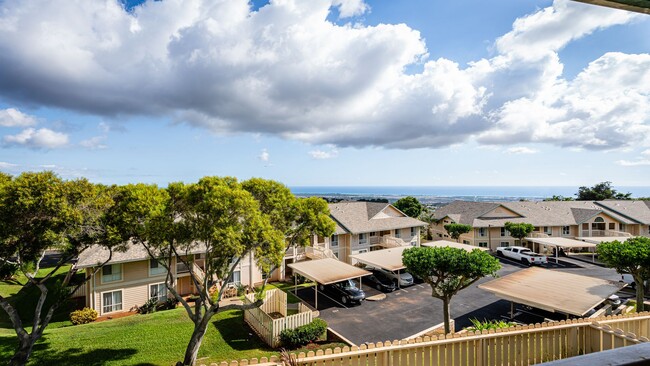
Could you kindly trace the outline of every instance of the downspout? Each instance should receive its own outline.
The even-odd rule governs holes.
[[[91,295],[90,304],[92,309],[97,310],[95,307],[96,300],[95,299],[95,274],[93,273],[92,272],[91,277],[90,283],[91,291],[90,290]]]

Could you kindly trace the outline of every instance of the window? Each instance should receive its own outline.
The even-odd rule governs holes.
[[[376,235],[377,237],[376,232],[370,232],[370,237],[376,237]]]
[[[536,232],[540,232],[540,228],[538,227],[534,227],[533,231]]]
[[[241,271],[237,270],[238,271],[233,271],[231,281],[227,283],[230,285],[240,285],[241,283]]]
[[[463,244],[468,244],[469,246],[470,242],[467,240],[463,240]]]
[[[437,237],[442,237],[444,236],[440,233],[436,234],[439,236]]]
[[[149,294],[150,299],[156,299],[156,301],[161,302],[166,300],[167,298],[167,289],[165,283],[157,283],[159,284],[154,284],[150,285],[150,290]]]
[[[611,222],[613,223],[609,223],[609,230],[615,230],[615,223]]]
[[[545,228],[544,226],[544,233],[547,235],[552,236],[552,227],[550,227],[546,226]]]
[[[622,223],[619,223],[619,230],[621,231],[625,231],[626,229],[626,225]]]
[[[102,314],[122,310],[122,291],[120,290],[118,291],[106,292],[102,294]]]
[[[562,229],[562,235],[570,235],[570,226],[563,226]]]
[[[480,242],[479,241],[478,246],[482,248],[486,248],[488,247],[488,243],[486,242]]]
[[[322,236],[317,236],[317,243],[324,243],[324,237]]]
[[[507,247],[511,244],[510,243],[506,241],[507,242],[503,242],[503,241],[499,244],[503,247]]]
[[[413,237],[417,235],[417,231],[415,227],[411,227],[410,230],[410,236]]]
[[[358,241],[359,244],[362,245],[367,243],[367,234],[365,233],[360,233],[358,237],[359,238]]]
[[[582,226],[582,230],[589,230],[589,224],[587,223],[583,223]]]
[[[401,238],[401,229],[395,229],[395,234],[393,235],[397,238]]]
[[[122,280],[122,264],[113,264],[111,265],[107,265],[102,268],[102,283],[113,282]]]
[[[479,233],[479,237],[483,237],[487,236],[487,229],[485,228],[479,228],[478,235]]]
[[[196,254],[194,256],[195,261],[196,259],[200,259],[202,258],[202,254],[200,253]]]
[[[338,247],[339,243],[338,239],[338,235],[332,235],[331,238],[330,243],[330,247]]]
[[[599,223],[603,223],[605,222],[603,218],[601,217],[596,217],[594,220],[594,222]]]
[[[504,228],[506,227],[502,227],[501,230],[501,237],[510,236],[510,232],[509,231]]]
[[[155,259],[150,259],[149,262],[149,275],[151,276],[160,275],[166,273],[166,269]]]

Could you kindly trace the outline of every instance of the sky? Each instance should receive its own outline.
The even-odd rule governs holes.
[[[130,1],[108,0],[0,0],[0,171],[15,175],[25,171],[52,170],[67,179],[82,177],[106,184],[192,182],[206,175],[273,178],[290,186],[582,186],[610,180],[616,186],[650,186],[650,16],[567,1],[476,0],[419,0],[397,1],[327,0],[228,1],[194,0]]]

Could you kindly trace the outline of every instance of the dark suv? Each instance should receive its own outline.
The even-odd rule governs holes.
[[[363,279],[364,282],[380,291],[389,292],[393,291],[397,288],[391,279],[382,272],[377,270],[372,270],[372,274]]]
[[[365,293],[355,286],[357,285],[351,280],[346,280],[344,281],[327,285],[318,285],[320,291],[326,294],[345,305],[352,303],[356,303],[360,304],[365,298]]]

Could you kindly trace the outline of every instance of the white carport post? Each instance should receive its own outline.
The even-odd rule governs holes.
[[[297,295],[297,275],[294,274],[294,295],[298,296]]]
[[[313,282],[315,283],[314,290],[315,288],[315,310],[318,310],[318,284],[317,282]]]

